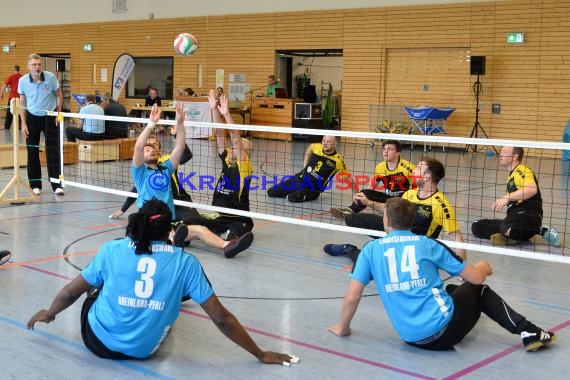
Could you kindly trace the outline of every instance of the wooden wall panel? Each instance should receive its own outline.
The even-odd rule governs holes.
[[[386,95],[386,104],[393,105],[417,107],[422,106],[433,106],[439,108],[457,108],[446,122],[446,130],[449,135],[464,136],[469,135],[471,123],[471,114],[474,114],[474,102],[472,94],[472,85],[466,72],[469,73],[469,66],[467,48],[418,49],[389,49],[387,54]]]
[[[386,9],[365,9],[365,10],[344,11],[344,24],[343,77],[342,100],[342,125],[348,129],[365,131],[369,131],[369,105],[383,102],[385,46]]]
[[[528,139],[559,140],[570,112],[570,0],[517,0],[478,3],[262,14],[166,19],[11,28],[0,28],[0,42],[17,41],[17,48],[0,58],[0,75],[7,75],[14,64],[20,64],[25,71],[27,56],[31,53],[69,53],[71,57],[71,92],[110,91],[113,65],[117,56],[125,52],[138,56],[173,56],[172,40],[179,32],[191,32],[199,38],[199,51],[191,57],[174,56],[175,87],[191,87],[202,94],[215,85],[215,69],[224,68],[226,75],[232,72],[245,73],[253,89],[265,84],[266,76],[275,71],[275,49],[343,48],[342,128],[346,130],[369,130],[369,105],[389,103],[447,105],[457,108],[448,125],[451,135],[467,136],[474,122],[474,101],[470,91],[475,78],[469,74],[467,61],[459,59],[455,64],[445,64],[444,51],[467,51],[472,55],[487,56],[486,75],[481,78],[485,90],[481,95],[480,123],[491,137],[516,137]],[[515,31],[525,32],[526,42],[521,46],[507,46],[506,33]],[[108,83],[93,78],[94,65],[98,75],[103,67],[108,70]],[[197,73],[199,64],[203,69],[203,86],[198,88]],[[490,106],[495,103],[501,105],[501,114],[492,114]],[[90,54],[81,50],[86,42],[92,43],[94,50]],[[430,91],[417,88],[429,79]],[[128,107],[138,101],[122,99]]]

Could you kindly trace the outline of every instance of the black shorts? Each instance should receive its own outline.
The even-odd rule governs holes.
[[[81,317],[81,332],[84,344],[87,348],[97,356],[101,358],[123,360],[138,359],[125,354],[108,349],[98,338],[90,327],[88,319],[88,314],[91,307],[98,297],[99,291],[89,293],[82,306]]]

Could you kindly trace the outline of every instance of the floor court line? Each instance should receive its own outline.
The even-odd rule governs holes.
[[[105,225],[98,225],[86,227],[83,228],[86,228],[88,230],[97,230],[104,229],[112,227],[123,227],[127,225],[127,221],[124,221],[121,223],[122,222],[103,224]],[[109,231],[113,231],[117,229],[112,229]]]
[[[0,221],[11,221],[13,222],[17,220],[35,219],[40,218],[49,217],[59,215],[68,215],[70,211],[65,211],[67,212],[57,212],[49,213],[37,214],[26,216],[19,217],[15,219],[0,219]],[[80,210],[82,213],[90,211],[98,211],[96,210]],[[41,203],[36,204],[41,206]]]
[[[95,253],[99,250],[89,250],[70,254],[53,256],[36,259],[19,262],[15,262],[7,264],[0,266],[0,269],[5,269],[13,267],[23,266],[31,264],[35,264],[45,262],[57,260],[62,259],[69,257],[76,257],[94,253]]]
[[[64,276],[54,272],[45,270],[38,268],[33,267],[28,265],[23,265],[22,267],[30,270],[35,271],[55,277],[63,279],[70,281],[72,281],[75,277]]]
[[[335,351],[322,347],[311,345],[311,344],[282,337],[252,328],[247,327],[248,331],[281,340],[285,340],[291,343],[339,356],[347,359],[364,363],[393,371],[397,371],[404,374],[410,374],[415,377],[422,378],[430,378],[423,375],[404,370],[381,363],[372,361]],[[460,378],[508,355],[519,350],[522,345],[519,344],[507,349],[457,372],[445,378],[450,380]],[[55,273],[27,266],[28,261],[22,263],[18,263],[8,264],[11,266],[22,266],[32,270],[36,270],[43,273],[68,280],[72,279],[59,275]],[[44,258],[30,261],[32,263],[40,263],[65,257],[61,254],[60,256]],[[570,325],[570,320],[551,330],[554,331],[558,330]],[[94,250],[67,255],[68,256],[76,256],[96,252]],[[187,313],[208,319],[208,317],[181,309],[182,313]]]
[[[374,366],[420,379],[431,380],[435,378],[416,373],[403,369],[395,367],[382,363],[358,357],[308,343],[284,337],[257,329],[252,327],[244,326],[245,329],[253,333],[279,340],[288,342],[297,345],[346,359]],[[73,279],[53,272],[31,267],[26,265],[25,268],[56,277],[71,281]],[[210,318],[206,315],[194,312],[181,308],[180,312],[204,319],[210,320]]]
[[[280,258],[285,258],[304,263],[309,264],[318,265],[324,267],[330,267],[334,268],[339,269],[345,268],[347,266],[340,263],[335,262],[332,260],[324,260],[329,257],[325,257],[323,260],[316,258],[312,258],[307,256],[297,255],[287,253],[266,248],[252,246],[252,247],[248,249],[255,253],[268,255],[269,256]]]
[[[322,213],[318,213],[306,215],[303,215],[295,217],[294,219],[298,219],[303,220],[310,219],[314,217],[318,217],[327,216],[331,214],[328,212],[324,212]],[[265,221],[261,222],[256,222],[254,228],[259,228],[278,223],[282,223],[283,222],[271,221]],[[289,223],[287,224],[291,224],[293,223]]]
[[[348,354],[312,344],[266,332],[255,328],[243,325],[247,331],[274,339],[290,343],[317,351],[360,363],[365,364],[395,372],[419,379],[434,380],[437,378],[428,376],[378,362]],[[211,319],[206,315],[184,309],[180,309],[182,313],[187,314],[204,319],[209,320]]]
[[[478,370],[488,365],[509,355],[514,352],[520,351],[523,343],[519,343],[515,345],[491,356],[467,367],[453,374],[442,379],[445,380],[453,380],[458,379],[469,374]],[[558,325],[548,329],[548,331],[557,332],[570,326],[570,319]],[[533,355],[530,352],[529,355]]]
[[[562,306],[540,302],[533,300],[525,300],[525,304],[526,303],[535,307],[546,309],[558,312],[562,312],[566,315],[570,310],[570,308]]]
[[[26,331],[32,334],[40,335],[49,340],[54,341],[73,348],[76,349],[96,358],[97,357],[93,354],[81,343],[60,337],[56,335],[42,330],[36,329],[29,331],[24,323],[0,315],[0,321]],[[113,363],[148,376],[160,379],[174,379],[169,377],[129,361],[114,360]],[[105,358],[100,360],[106,360]]]

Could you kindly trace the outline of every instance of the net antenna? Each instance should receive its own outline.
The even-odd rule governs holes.
[[[470,134],[470,138],[479,138],[479,131],[482,135],[481,137],[489,138],[479,121],[479,114],[480,110],[479,101],[480,95],[483,91],[483,87],[480,78],[485,72],[485,57],[477,56],[471,56],[471,75],[476,75],[477,79],[473,85],[473,93],[476,101],[475,114],[475,121]],[[466,151],[472,150],[474,152],[484,151],[487,146],[481,146],[481,148],[474,144],[469,144],[464,147]],[[492,148],[497,155],[499,153],[493,145]]]

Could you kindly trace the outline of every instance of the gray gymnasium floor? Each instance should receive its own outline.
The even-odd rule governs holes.
[[[20,206],[0,205],[0,249],[10,248],[13,260],[0,268],[1,378],[25,379],[182,378],[235,379],[414,379],[503,379],[566,378],[570,368],[570,309],[568,265],[536,260],[473,252],[468,256],[471,262],[484,258],[490,261],[496,272],[487,282],[516,309],[538,325],[556,332],[559,338],[556,344],[542,351],[530,354],[525,352],[518,336],[510,335],[484,315],[463,342],[447,353],[423,351],[403,344],[391,327],[373,285],[368,287],[352,325],[353,335],[347,338],[339,338],[327,332],[327,327],[336,322],[349,278],[350,262],[348,258],[326,256],[321,245],[331,242],[352,242],[358,245],[368,241],[369,237],[261,220],[256,221],[255,240],[251,248],[230,260],[208,251],[197,241],[188,248],[202,263],[220,299],[238,318],[262,348],[293,353],[301,358],[301,362],[291,367],[265,366],[225,338],[208,319],[199,306],[191,302],[182,303],[180,317],[155,357],[144,361],[113,361],[99,359],[86,350],[82,344],[79,326],[80,301],[63,312],[50,325],[40,324],[33,333],[25,329],[25,322],[39,309],[48,307],[54,295],[86,265],[103,242],[123,236],[126,219],[110,220],[106,217],[123,203],[123,197],[69,187],[64,198],[52,195],[44,181],[44,191],[38,200]],[[468,234],[469,223],[487,212],[488,206],[504,187],[504,173],[496,174],[496,159],[480,154],[443,153],[436,148],[432,152],[447,164],[448,176],[441,186],[455,205],[467,241],[480,243]],[[557,162],[553,160],[536,161],[545,200],[545,219],[560,229],[566,225],[568,197]],[[344,146],[339,148],[356,171],[372,172],[372,164],[352,158],[366,156],[372,163],[380,158],[379,148]],[[258,140],[256,154],[275,148],[291,153],[290,168],[299,168],[305,144]],[[323,204],[313,205],[314,220],[338,224],[323,212],[332,204],[346,206],[350,196],[333,191],[322,196]],[[277,214],[296,216],[293,205],[278,201],[267,206]],[[568,250],[529,245],[521,248],[556,255],[567,254]],[[278,170],[275,161],[267,156],[255,170],[271,173]],[[405,150],[403,156],[417,162],[424,152]],[[192,150],[209,149],[210,141],[192,141]],[[0,170],[0,185],[4,186],[11,176],[11,169]],[[0,142],[10,143],[8,133],[0,131]],[[66,167],[71,176],[85,164],[78,164],[76,168]]]

